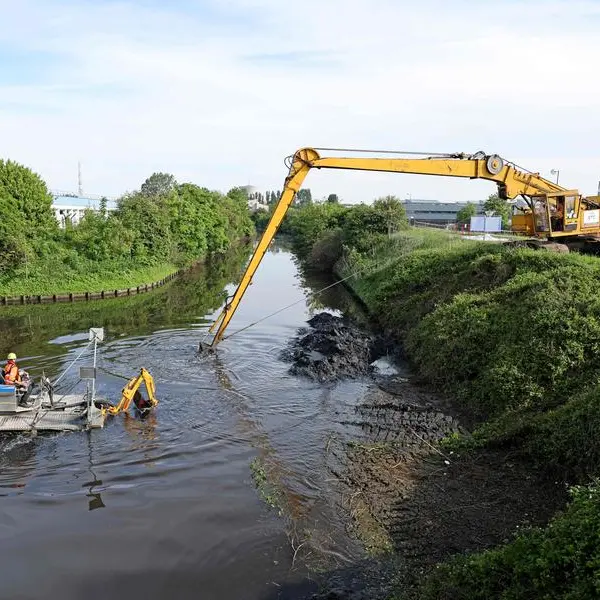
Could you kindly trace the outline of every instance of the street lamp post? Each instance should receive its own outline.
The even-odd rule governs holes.
[[[552,173],[550,174],[556,175],[556,183],[558,186],[559,179],[559,175],[560,171],[556,169],[552,169],[550,172]]]

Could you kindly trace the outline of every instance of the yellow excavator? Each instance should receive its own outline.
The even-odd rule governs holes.
[[[135,377],[129,380],[122,390],[121,398],[117,406],[108,404],[98,407],[104,409],[108,415],[116,415],[120,413],[126,413],[129,409],[132,402],[138,411],[143,415],[147,413],[159,403],[155,395],[155,385],[153,377],[145,368],[141,368],[140,373]],[[148,394],[148,398],[144,398],[139,390],[142,383],[144,383]]]
[[[255,250],[238,286],[209,330],[213,334],[212,348],[220,341],[253,276],[310,169],[333,169],[415,174],[490,180],[497,184],[498,194],[501,199],[510,200],[520,197],[524,200],[524,207],[513,206],[511,230],[536,241],[537,247],[549,242],[558,242],[566,247],[585,251],[600,245],[600,196],[583,197],[576,189],[567,189],[542,177],[537,173],[527,171],[495,154],[488,155],[481,151],[474,154],[435,154],[384,152],[392,156],[364,157],[333,156],[322,157],[317,150],[359,153],[364,154],[373,151],[365,151],[323,148],[302,148],[285,160],[289,170],[280,199]]]

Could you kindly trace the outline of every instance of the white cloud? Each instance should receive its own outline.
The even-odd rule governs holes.
[[[227,2],[92,2],[56,0],[29,0],[18,3],[0,2],[3,17],[0,28],[0,132],[0,154],[33,166],[54,188],[75,188],[77,160],[83,161],[84,188],[91,193],[118,194],[137,187],[154,170],[171,171],[177,178],[224,190],[249,181],[264,189],[281,188],[286,173],[283,158],[305,145],[435,151],[494,151],[532,170],[561,169],[561,182],[594,194],[600,174],[600,152],[595,148],[600,131],[600,83],[595,76],[599,44],[600,5],[592,1],[535,0],[497,3],[385,0],[306,0],[298,6],[276,0],[231,0]],[[492,183],[431,177],[326,171],[310,173],[305,183],[317,198],[335,191],[345,200],[357,202],[388,193],[440,199],[477,199],[495,190]],[[18,62],[2,75],[12,58],[26,51],[44,57],[44,74],[26,82],[27,62],[17,84],[10,78]]]

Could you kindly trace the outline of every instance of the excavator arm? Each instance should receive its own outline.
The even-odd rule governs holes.
[[[321,157],[316,149],[304,148],[297,151],[290,160],[288,173],[280,199],[262,236],[258,243],[239,284],[233,296],[227,300],[224,308],[209,330],[214,335],[211,346],[215,346],[222,338],[225,330],[234,314],[261,261],[310,169],[335,169],[417,174],[475,179],[485,179],[496,182],[500,199],[511,199],[521,196],[525,197],[565,191],[563,187],[543,178],[538,174],[519,169],[511,163],[504,161],[499,155],[485,155],[482,151],[472,155],[460,154],[446,154],[432,155],[419,158],[402,157],[382,158]]]
[[[152,376],[145,368],[141,368],[140,374],[131,379],[122,390],[122,396],[120,402],[115,406],[108,407],[107,412],[111,415],[115,415],[123,412],[127,412],[132,401],[133,401],[137,409],[143,412],[156,406],[159,403],[155,396],[155,384]],[[139,391],[142,382],[145,384],[148,395],[148,400],[144,399]]]

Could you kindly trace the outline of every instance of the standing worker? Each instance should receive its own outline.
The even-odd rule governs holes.
[[[3,374],[5,384],[10,385],[16,385],[21,383],[21,378],[18,366],[16,362],[16,354],[12,352],[8,354],[8,360],[5,366],[2,374]]]

